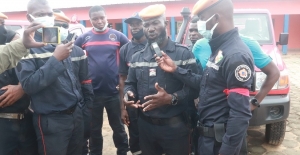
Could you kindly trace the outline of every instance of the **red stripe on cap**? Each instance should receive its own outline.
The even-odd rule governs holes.
[[[92,82],[92,80],[84,80],[86,81],[82,81],[81,84],[91,84]]]
[[[224,91],[223,91],[227,96],[231,93],[234,92],[242,95],[245,96],[249,97],[250,96],[249,93],[250,93],[248,89],[244,88],[235,88],[233,89],[224,89]]]
[[[86,44],[82,45],[82,49],[83,48],[87,46],[104,45],[113,45],[120,46],[120,42],[105,41],[100,41],[102,42],[98,41],[94,41],[96,42],[87,42]]]

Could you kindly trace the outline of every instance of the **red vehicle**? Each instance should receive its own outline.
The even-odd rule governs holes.
[[[251,37],[257,40],[261,46],[264,52],[271,56],[274,62],[277,66],[280,71],[280,77],[272,89],[265,98],[262,102],[260,108],[258,108],[252,112],[252,118],[250,121],[250,126],[255,126],[266,125],[265,136],[268,143],[274,145],[280,145],[284,139],[286,127],[286,119],[288,118],[290,109],[290,101],[289,92],[290,88],[288,75],[287,68],[281,57],[280,51],[277,46],[280,45],[287,45],[288,41],[288,34],[281,32],[279,42],[275,42],[274,32],[271,15],[269,11],[264,9],[243,9],[241,10],[234,10],[234,22],[235,26],[239,28],[239,32],[245,36]],[[189,31],[187,30],[190,19],[190,12],[188,8],[183,8],[181,13],[184,19],[181,27],[176,39],[176,42],[188,45],[190,42],[188,39],[188,35]],[[266,77],[266,75],[257,68],[255,68],[256,73],[255,86],[256,90],[250,93],[252,98],[260,89]]]

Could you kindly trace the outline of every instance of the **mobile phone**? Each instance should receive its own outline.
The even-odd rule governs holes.
[[[42,41],[45,43],[55,44],[59,44],[61,43],[60,38],[60,29],[57,27],[43,27],[42,30],[43,34],[42,32],[42,39],[43,37]]]
[[[74,33],[69,33],[68,37],[66,39],[67,42],[74,41],[76,37],[76,34]]]
[[[155,42],[154,41],[151,45],[154,50],[156,54],[156,56],[161,57],[162,55],[162,53],[157,43]]]

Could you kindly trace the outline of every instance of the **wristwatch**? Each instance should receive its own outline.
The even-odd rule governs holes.
[[[176,95],[175,94],[171,94],[172,97],[171,104],[172,105],[174,106],[177,105],[178,101],[178,99]]]
[[[255,98],[254,98],[250,100],[250,103],[255,106],[258,107],[260,107],[260,103],[257,102],[259,101]]]

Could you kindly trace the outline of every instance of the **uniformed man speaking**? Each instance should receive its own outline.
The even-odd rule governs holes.
[[[199,0],[193,8],[193,14],[199,16],[198,29],[201,35],[208,40],[212,50],[212,54],[208,62],[205,70],[203,76],[193,74],[188,70],[181,67],[172,62],[171,58],[165,54],[160,58],[156,58],[160,67],[167,72],[172,72],[173,76],[192,88],[200,90],[198,108],[200,117],[199,122],[198,129],[200,136],[198,142],[198,152],[202,155],[238,155],[244,138],[246,133],[251,115],[249,99],[249,91],[252,81],[254,69],[253,59],[250,51],[242,41],[239,36],[238,31],[234,28],[233,19],[233,6],[231,0]]]
[[[174,155],[189,155],[189,130],[185,123],[183,112],[186,110],[188,104],[187,99],[189,92],[189,88],[184,85],[184,83],[175,78],[172,74],[164,72],[155,61],[154,50],[151,45],[155,42],[157,43],[160,49],[170,56],[170,58],[176,62],[176,64],[182,68],[188,69],[194,72],[198,69],[192,53],[185,47],[178,45],[167,37],[166,31],[167,23],[164,13],[166,9],[163,4],[149,6],[140,11],[139,14],[143,21],[144,32],[148,40],[148,43],[144,49],[134,54],[132,58],[127,79],[125,82],[124,95],[125,93],[124,102],[127,106],[139,108],[139,116],[138,123],[140,138],[140,145],[143,155],[160,155],[163,153]]]

